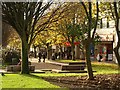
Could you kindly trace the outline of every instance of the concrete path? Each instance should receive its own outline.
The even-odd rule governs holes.
[[[41,58],[41,62],[38,62],[38,58],[32,58],[28,60],[32,63],[31,64],[35,66],[35,69],[39,70],[40,69],[56,69],[60,70],[61,69],[61,65],[67,65],[69,64],[59,63],[51,60],[47,60],[46,58],[45,62],[45,64]]]
[[[37,71],[38,70],[42,70],[40,69],[45,70],[50,70],[54,69],[61,70],[61,65],[69,65],[64,63],[59,63],[52,60],[48,60],[46,59],[44,64],[43,59],[41,59],[41,62],[38,62],[38,58],[29,58],[29,61],[32,63],[30,64],[35,66],[35,70]],[[1,68],[0,70],[0,74],[2,72],[6,72],[6,70]]]

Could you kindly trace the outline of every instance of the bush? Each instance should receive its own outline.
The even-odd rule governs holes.
[[[6,51],[3,55],[4,64],[5,63],[15,65],[19,63],[20,59],[19,61],[20,57],[20,54],[16,51],[8,51],[10,50]]]

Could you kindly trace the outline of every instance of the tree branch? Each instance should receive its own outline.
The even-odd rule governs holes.
[[[97,13],[95,25],[94,30],[92,36],[92,40],[94,38],[97,26],[98,19],[99,15],[99,6],[97,1],[96,5],[97,9]]]

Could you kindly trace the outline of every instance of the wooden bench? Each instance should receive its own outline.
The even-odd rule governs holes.
[[[6,70],[9,71],[16,72],[21,71],[21,65],[10,65],[6,67]],[[35,66],[31,65],[29,65],[30,72],[31,70],[33,72],[35,70]]]
[[[73,73],[73,71],[78,72],[84,72],[83,70],[84,70],[86,66],[86,62],[74,62],[64,63],[60,63],[56,62],[58,63],[50,62],[48,62],[54,65],[57,65],[62,67],[60,68],[62,69],[58,70],[58,72],[60,71],[61,72],[61,71],[64,72],[64,71],[67,72],[65,71],[70,72],[72,71]],[[54,70],[56,72],[57,72],[57,71],[57,70]],[[82,71],[80,71],[80,70],[81,70]],[[53,71],[53,70],[52,70],[52,71]]]
[[[84,70],[85,68],[85,66],[81,65],[63,65],[62,68],[62,70]]]
[[[59,73],[87,73],[87,71],[83,70],[62,70],[52,69],[52,72]]]
[[[62,70],[84,70],[86,66],[86,63],[84,62],[69,62],[68,65],[64,65],[60,66],[62,67]]]
[[[86,62],[70,62],[67,64],[72,65],[86,65]]]

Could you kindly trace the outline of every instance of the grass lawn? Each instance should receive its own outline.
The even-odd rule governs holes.
[[[59,86],[53,85],[46,81],[37,76],[33,75],[27,75],[13,74],[4,74],[6,75],[2,77],[2,88],[59,88]]]
[[[2,77],[2,87],[5,88],[49,88],[47,89],[52,88],[59,88],[61,87],[51,84],[48,82],[42,79],[42,77],[57,76],[76,76],[87,75],[87,73],[51,73],[49,72],[44,74],[34,73],[34,74],[32,73],[31,75],[27,75],[13,74],[4,74],[6,75]],[[107,63],[103,62],[92,62],[93,71],[94,70],[97,72],[94,72],[94,76],[96,74],[113,74],[118,73],[118,68],[116,64]]]
[[[110,74],[119,73],[118,70],[119,72],[117,64],[110,63],[100,62],[92,62],[92,66],[93,70],[98,71],[94,73],[97,74]]]

